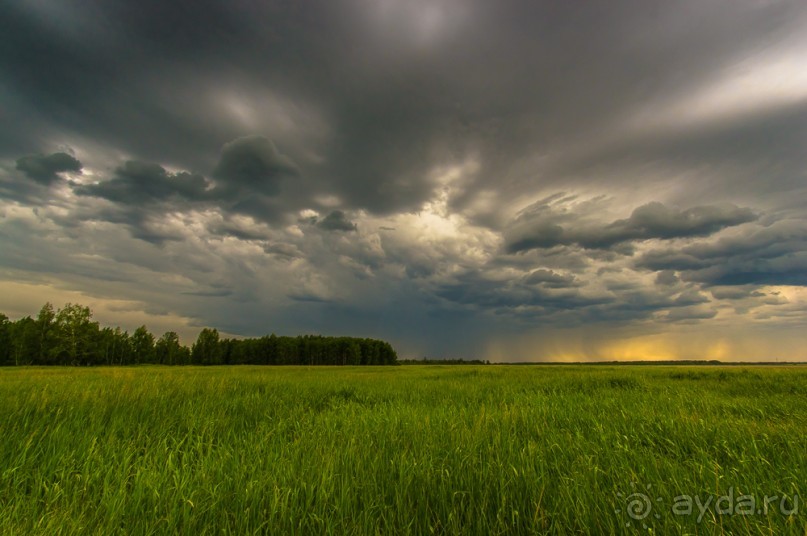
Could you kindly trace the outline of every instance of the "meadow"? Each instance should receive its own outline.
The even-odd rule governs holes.
[[[0,534],[624,534],[807,534],[807,367],[525,366],[326,367],[193,367],[5,368],[0,370]]]

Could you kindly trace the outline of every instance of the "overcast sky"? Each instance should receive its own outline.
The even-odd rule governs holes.
[[[509,361],[702,358],[730,360],[807,359],[807,3],[802,0],[613,0],[606,2],[483,0],[171,1],[9,0],[0,5],[0,309],[12,318],[35,314],[45,301],[90,304],[98,321],[131,329],[144,323],[158,335],[170,328],[190,344],[202,326],[214,326],[230,336],[317,333],[379,337],[391,341],[402,357],[459,357]]]

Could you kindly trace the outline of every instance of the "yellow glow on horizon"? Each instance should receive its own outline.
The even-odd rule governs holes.
[[[636,327],[626,328],[595,326],[566,329],[545,330],[516,339],[495,339],[488,344],[485,358],[493,362],[523,362],[535,361],[564,362],[636,361],[717,360],[725,362],[752,361],[807,361],[807,352],[804,347],[802,329],[799,325],[773,327],[765,324],[747,321],[729,326],[692,325],[682,326],[670,325],[662,332],[642,334],[636,332]]]
[[[678,358],[673,344],[662,336],[647,336],[615,341],[603,344],[599,349],[600,357],[607,360],[625,361],[640,360],[672,360]]]

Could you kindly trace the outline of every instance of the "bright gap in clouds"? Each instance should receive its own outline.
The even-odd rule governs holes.
[[[807,104],[807,43],[789,50],[766,51],[741,60],[715,72],[713,77],[687,94],[677,96],[670,100],[656,103],[649,109],[634,117],[632,121],[637,128],[657,129],[708,126],[714,122],[739,121],[750,116],[763,114],[782,109]]]

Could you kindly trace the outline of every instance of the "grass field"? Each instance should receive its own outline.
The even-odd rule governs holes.
[[[807,534],[807,373],[806,367],[411,366],[407,367],[258,367],[26,368],[0,369],[0,534],[441,534],[616,534],[636,532],[667,534]]]

